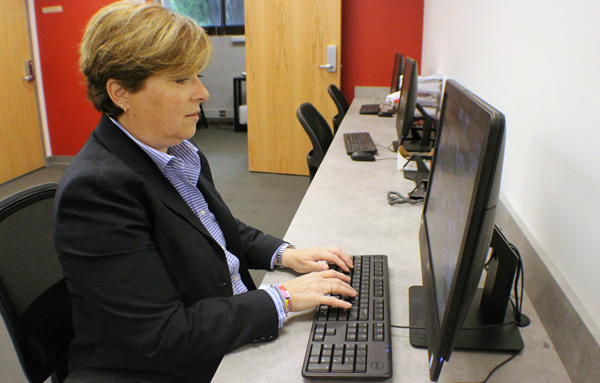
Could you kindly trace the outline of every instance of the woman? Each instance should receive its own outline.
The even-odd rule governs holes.
[[[120,2],[101,9],[88,23],[81,46],[80,67],[87,80],[88,97],[103,116],[90,138],[72,162],[59,185],[55,216],[55,241],[73,303],[75,335],[69,355],[70,370],[104,370],[137,372],[179,381],[209,382],[223,355],[247,343],[275,339],[288,311],[306,310],[322,303],[349,309],[350,303],[332,297],[330,293],[353,296],[357,293],[347,284],[349,277],[329,269],[321,260],[334,262],[347,272],[353,264],[347,254],[336,246],[298,250],[281,240],[265,234],[235,219],[214,187],[206,157],[188,140],[194,135],[200,104],[210,96],[198,76],[210,61],[212,48],[206,33],[190,19],[173,13],[154,3],[139,4]],[[270,269],[275,266],[288,267],[306,275],[264,290],[255,290],[248,268]]]

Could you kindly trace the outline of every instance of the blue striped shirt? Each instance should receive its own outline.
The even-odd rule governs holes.
[[[204,197],[196,186],[201,172],[201,164],[198,152],[198,148],[188,141],[184,141],[177,145],[169,148],[166,154],[146,145],[135,138],[120,124],[115,119],[111,118],[114,123],[149,156],[182,197],[214,239],[224,251],[231,277],[234,295],[249,291],[241,279],[239,271],[240,262],[238,258],[227,249],[224,235],[214,215],[210,210]],[[286,317],[285,304],[279,292],[274,287],[270,287],[265,290],[272,298],[277,310],[279,321],[279,327],[282,327]],[[290,245],[286,243],[277,249],[271,260],[271,268],[273,268],[276,255],[286,249]]]

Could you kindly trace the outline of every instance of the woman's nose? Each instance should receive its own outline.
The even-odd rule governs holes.
[[[199,103],[207,101],[209,97],[209,93],[207,89],[199,78],[197,78],[196,90],[195,90],[193,98],[199,102]]]

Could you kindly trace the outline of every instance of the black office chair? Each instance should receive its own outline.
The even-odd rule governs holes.
[[[0,310],[25,375],[30,383],[41,383],[51,376],[54,383],[62,382],[67,374],[67,354],[69,343],[73,337],[72,314],[71,304],[60,264],[54,249],[53,234],[53,203],[57,185],[53,183],[35,186],[22,191],[0,201]]]
[[[328,92],[333,100],[338,110],[338,114],[332,118],[332,123],[333,121],[334,134],[336,133],[346,113],[349,108],[349,105],[344,95],[336,85],[332,84],[328,88]]]
[[[311,182],[314,177],[333,139],[333,134],[331,129],[325,119],[317,109],[309,102],[301,104],[297,111],[297,117],[310,139],[314,148],[307,153],[307,160]]]

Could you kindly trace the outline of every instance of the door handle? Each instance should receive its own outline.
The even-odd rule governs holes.
[[[335,45],[328,45],[327,48],[327,64],[325,64],[319,65],[319,68],[328,70],[328,72],[336,72],[337,70],[337,46]]]
[[[35,75],[33,65],[33,61],[31,60],[25,60],[24,64],[25,68],[25,76],[23,79],[27,82],[31,82],[35,79]]]

